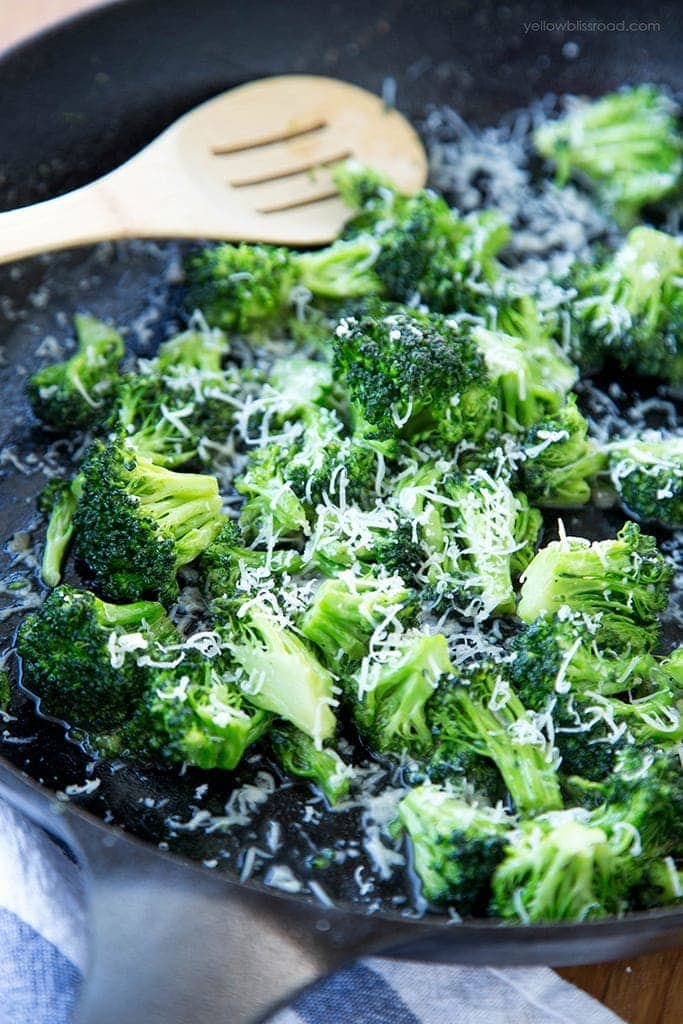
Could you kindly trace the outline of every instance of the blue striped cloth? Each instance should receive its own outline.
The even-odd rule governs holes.
[[[615,1015],[546,968],[484,969],[401,962],[372,957],[355,963],[302,993],[290,1007],[274,1016],[270,1024],[559,1024],[623,1024]],[[69,851],[23,817],[0,799],[0,1024],[70,1024],[88,966],[88,925],[83,874]],[[126,1021],[122,1024],[146,1024],[141,1021]]]

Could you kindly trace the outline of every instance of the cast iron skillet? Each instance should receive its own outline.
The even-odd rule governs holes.
[[[274,73],[307,72],[340,76],[379,92],[388,74],[396,80],[399,107],[418,119],[430,103],[449,102],[467,118],[485,124],[549,91],[599,93],[627,81],[652,80],[683,88],[683,28],[673,2],[655,10],[648,4],[573,4],[571,19],[660,23],[659,32],[581,31],[525,32],[524,23],[567,19],[549,4],[501,6],[486,2],[366,2],[362,0],[229,3],[221,0],[127,0],[64,24],[6,55],[0,63],[0,205],[9,208],[48,197],[82,184],[121,162],[185,110],[228,86]],[[197,780],[158,770],[123,769],[110,775],[83,805],[55,803],[52,792],[84,777],[86,755],[65,739],[62,727],[38,719],[28,698],[17,695],[17,721],[0,743],[1,792],[78,853],[89,872],[95,934],[93,976],[80,1014],[82,1022],[253,1022],[295,990],[346,958],[380,948],[394,956],[471,963],[567,963],[614,958],[679,943],[683,937],[683,911],[676,908],[585,924],[521,927],[478,921],[455,924],[437,916],[418,922],[386,909],[371,917],[342,891],[340,910],[277,894],[257,881],[239,885],[230,874],[207,871],[198,862],[215,853],[215,844],[198,832],[179,839],[171,856],[157,851],[161,816],[144,804],[145,795],[187,819]],[[4,440],[22,460],[42,439],[28,420],[19,382],[41,335],[67,331],[57,314],[83,307],[130,324],[148,304],[151,280],[158,306],[172,308],[165,322],[138,323],[131,337],[141,350],[152,347],[173,319],[173,287],[159,277],[165,256],[128,244],[94,258],[83,250],[2,270],[0,277],[0,327],[9,358],[0,371]],[[0,508],[0,533],[5,539],[27,523],[42,476],[20,474],[6,464]],[[231,781],[212,781],[209,799],[225,802]],[[283,795],[283,818],[296,806],[296,791]],[[580,43],[578,57],[565,48],[567,41]],[[102,822],[113,818],[128,834]]]

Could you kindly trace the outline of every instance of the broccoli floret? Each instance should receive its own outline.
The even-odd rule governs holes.
[[[270,731],[269,738],[272,750],[278,762],[284,770],[290,774],[308,779],[323,792],[330,804],[334,806],[349,793],[352,770],[332,747],[318,747],[308,735],[290,725],[278,724]]]
[[[528,346],[523,338],[479,326],[471,328],[471,337],[484,360],[488,376],[493,386],[495,399],[495,426],[500,430],[514,434],[526,429],[541,420],[558,412],[563,405],[567,391],[566,380],[562,368],[558,366],[558,374],[550,372],[547,361],[539,358],[533,348]],[[479,415],[483,416],[486,410],[480,409]]]
[[[556,693],[590,690],[605,695],[624,693],[648,679],[655,666],[655,660],[651,654],[641,651],[639,643],[636,649],[624,647],[617,649],[604,646],[598,642],[602,618],[571,611],[566,605],[558,613],[542,616],[527,625],[511,642],[512,659],[509,664],[510,678],[523,704],[531,710],[540,711],[546,706],[550,697]]]
[[[576,367],[554,339],[558,331],[557,314],[542,313],[536,301],[530,296],[525,295],[505,300],[498,307],[496,315],[496,329],[505,334],[521,340],[526,351],[536,365],[541,377],[552,390],[563,396],[568,394],[577,382],[579,374]]]
[[[299,623],[300,632],[319,648],[327,664],[335,670],[345,667],[348,662],[359,662],[367,655],[373,636],[381,634],[385,640],[400,621],[407,622],[414,614],[413,595],[399,576],[389,576],[384,578],[358,577],[350,570],[344,570],[337,577],[323,581],[318,588],[310,605],[304,613]]]
[[[151,364],[153,372],[171,377],[186,376],[193,372],[198,375],[208,375],[212,377],[221,373],[222,364],[230,349],[227,337],[219,329],[208,329],[202,330],[190,329],[174,336],[159,345],[157,354]]]
[[[420,879],[423,896],[432,903],[452,903],[462,916],[484,913],[490,898],[493,873],[503,856],[512,819],[499,810],[471,803],[447,790],[426,783],[409,791],[399,804],[397,824],[407,831],[411,843],[414,869]]]
[[[186,264],[188,284],[185,302],[188,309],[199,309],[212,326],[244,333],[269,326],[285,328],[293,287],[302,286],[315,296],[337,299],[378,293],[382,286],[373,269],[379,247],[371,237],[348,240],[339,240],[326,248],[315,252],[299,253],[289,249],[265,246],[222,244],[191,255]]]
[[[412,580],[426,556],[412,523],[387,506],[379,503],[366,511],[349,503],[343,507],[324,503],[318,507],[310,538],[303,553],[304,562],[327,575],[334,576],[342,570],[352,568],[359,576],[369,573],[399,575],[408,583]]]
[[[356,672],[345,681],[346,693],[361,735],[374,752],[400,755],[405,750],[413,756],[420,756],[430,749],[433,741],[425,715],[425,708],[439,683],[452,672],[446,639],[441,633],[431,635],[408,631],[367,655]]]
[[[534,135],[534,143],[540,154],[556,163],[558,185],[564,185],[571,175],[588,184],[622,224],[629,224],[636,220],[641,209],[667,196],[679,186],[683,172],[683,138],[678,127],[678,108],[667,96],[651,85],[642,85],[604,96],[597,101],[577,100],[564,118],[538,127]]]
[[[230,520],[226,520],[215,538],[198,559],[198,569],[203,591],[210,600],[220,600],[225,597],[234,598],[245,572],[264,582],[272,578],[286,578],[300,569],[302,564],[301,556],[294,549],[258,550],[244,546],[244,539],[237,525]]]
[[[274,443],[252,451],[246,470],[235,479],[235,486],[238,492],[247,498],[240,513],[240,525],[248,537],[259,537],[266,528],[280,538],[297,537],[310,531],[306,510],[286,478],[287,461],[287,450],[279,445]]]
[[[624,368],[646,377],[658,377],[673,384],[683,381],[683,246],[680,239],[641,225],[633,229],[618,252],[603,265],[577,268],[571,282],[578,294],[569,307],[578,359],[592,368],[598,366],[600,353],[608,355]]]
[[[149,670],[141,703],[129,726],[123,731],[124,745],[139,756],[151,753],[204,769],[235,769],[246,749],[268,731],[274,715],[251,706],[219,659],[210,659],[197,652],[191,652],[181,661],[172,658],[167,668],[155,667]]]
[[[65,361],[44,367],[31,376],[26,383],[26,393],[34,413],[41,422],[64,433],[82,429],[103,418],[106,413],[117,375],[118,365],[124,353],[124,346],[120,335],[113,328],[89,315],[77,314],[74,318],[78,347],[73,356]]]
[[[371,237],[379,250],[372,268],[382,284],[386,298],[412,304],[423,303],[438,312],[468,311],[477,312],[483,309],[500,272],[495,257],[509,239],[509,228],[496,211],[478,211],[463,218],[449,208],[444,199],[428,189],[408,197],[401,195],[391,185],[364,169],[345,165],[338,170],[335,177],[342,198],[359,213],[345,226],[344,236],[358,241]]]
[[[571,508],[586,504],[591,498],[591,480],[605,467],[606,455],[588,436],[588,423],[577,408],[574,397],[570,396],[565,407],[551,419],[543,420],[531,427],[524,440],[522,451],[524,458],[520,470],[523,489],[531,501],[543,507]]]
[[[620,648],[629,647],[635,652],[652,649],[659,638],[660,628],[658,614],[666,609],[673,568],[659,552],[654,538],[641,533],[636,523],[626,523],[615,539],[590,543],[587,539],[567,537],[551,543],[539,551],[526,570],[517,613],[528,624],[541,615],[557,612],[565,606],[577,613],[585,613],[592,617],[601,616],[596,638],[603,646]]]
[[[320,745],[335,733],[333,679],[310,648],[291,629],[284,625],[278,613],[257,599],[239,603],[236,610],[228,609],[223,621],[216,621],[223,645],[235,667],[236,679],[245,697],[256,707],[272,712],[291,723]]]
[[[9,673],[3,669],[0,672],[0,711],[6,713],[10,705],[11,699],[11,686]]]
[[[530,515],[528,503],[514,494],[503,479],[493,477],[483,469],[464,475],[455,474],[445,479],[441,496],[433,497],[434,504],[442,503],[442,527],[445,541],[442,555],[433,559],[426,568],[427,578],[439,607],[461,594],[469,601],[475,600],[475,611],[485,616],[514,612],[515,598],[511,573],[518,570],[531,552],[541,526],[540,516]]]
[[[427,706],[428,721],[433,731],[435,742],[434,762],[457,763],[459,750],[469,750],[494,761],[520,814],[536,813],[563,807],[555,764],[555,752],[535,723],[533,714],[525,708],[512,688],[501,667],[489,661],[483,661],[475,665],[457,670],[450,683],[440,686]]]
[[[526,921],[579,920],[620,913],[627,907],[630,890],[642,871],[631,848],[634,836],[602,828],[583,812],[572,809],[564,812],[539,816],[534,822],[521,822],[518,830],[510,834],[504,858],[498,865],[493,876],[493,898],[489,912],[506,919],[519,919]]]
[[[106,426],[110,432],[124,435],[129,446],[141,456],[157,465],[172,468],[181,466],[196,456],[198,438],[192,428],[193,407],[186,401],[187,395],[169,392],[163,379],[153,375],[129,374],[120,379],[116,387],[116,402]]]
[[[492,399],[483,360],[467,331],[437,317],[428,318],[402,313],[392,313],[382,317],[367,316],[343,319],[336,329],[335,350],[335,370],[343,380],[353,402],[379,439],[403,437],[415,441],[435,433],[454,443],[465,436],[480,437],[490,425],[486,414]]]
[[[683,437],[669,437],[653,432],[642,437],[625,438],[609,444],[609,468],[611,481],[626,511],[640,521],[653,522],[672,529],[683,527]]]
[[[678,869],[673,858],[669,856],[656,861],[650,866],[642,883],[638,886],[633,895],[633,899],[638,907],[648,908],[675,903],[683,897],[683,872]]]
[[[78,481],[66,481],[62,479],[53,479],[42,491],[38,500],[38,509],[49,516],[41,565],[41,577],[47,586],[53,587],[60,583],[63,565],[73,534],[73,519],[77,504],[76,490],[78,489]]]
[[[176,473],[152,464],[119,439],[107,444],[97,441],[91,446],[81,469],[77,509],[74,516],[74,550],[101,593],[114,600],[133,600],[149,592],[158,592],[162,601],[170,601],[177,592],[176,576],[178,568],[194,560],[214,539],[222,525],[221,502],[216,478],[207,475]]]
[[[24,684],[40,698],[42,709],[84,729],[105,732],[125,724],[144,689],[145,674],[136,662],[143,652],[155,652],[157,643],[172,643],[178,637],[162,606],[155,602],[144,601],[126,605],[114,605],[104,602],[92,594],[62,585],[51,591],[39,611],[25,619],[18,633],[17,649],[22,659]]]

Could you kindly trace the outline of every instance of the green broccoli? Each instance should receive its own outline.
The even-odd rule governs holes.
[[[615,538],[592,543],[582,538],[563,537],[540,550],[526,570],[517,613],[528,624],[539,616],[556,612],[565,607],[577,612],[600,617],[596,639],[602,645],[619,649],[630,647],[634,652],[651,650],[657,642],[660,632],[658,616],[666,607],[674,569],[659,552],[654,538],[641,533],[636,523],[627,523]]]
[[[248,537],[261,537],[265,529],[279,538],[296,537],[311,532],[305,508],[285,476],[288,461],[286,449],[275,442],[263,448],[253,449],[245,470],[235,480],[235,488],[247,499],[241,508],[240,525]]]
[[[486,305],[501,271],[495,257],[509,240],[509,228],[496,211],[478,211],[462,217],[448,207],[444,199],[427,188],[412,196],[402,196],[390,184],[366,169],[347,164],[336,170],[335,179],[342,198],[358,213],[345,226],[344,237],[356,241],[371,239],[379,250],[372,266],[387,299],[412,304],[424,303],[434,311],[448,313],[458,311],[480,312]]]
[[[461,916],[485,913],[491,894],[491,878],[505,851],[507,834],[515,820],[501,810],[468,802],[456,793],[425,783],[409,791],[399,804],[394,830],[405,829],[410,839],[414,869],[420,879],[422,894],[431,903],[452,903]]]
[[[449,658],[446,638],[440,634],[431,635],[409,630],[369,653],[355,673],[345,680],[346,694],[362,737],[374,752],[400,755],[403,751],[419,757],[431,748],[433,740],[425,715],[425,707],[441,681],[454,671]]]
[[[679,110],[672,100],[652,85],[642,85],[606,95],[595,101],[576,101],[564,118],[543,125],[535,131],[534,140],[537,151],[556,164],[558,184],[564,185],[570,176],[587,183],[621,223],[627,225],[637,220],[641,209],[668,196],[680,186],[683,169],[683,137],[678,126]]]
[[[115,730],[127,721],[145,686],[145,674],[138,661],[144,651],[155,655],[158,644],[171,643],[179,639],[162,606],[155,602],[143,601],[126,605],[114,605],[104,602],[92,594],[63,585],[52,590],[39,610],[24,621],[18,633],[17,649],[21,657],[25,686],[41,698],[41,709],[84,729],[105,732]]]
[[[496,330],[520,340],[543,380],[552,390],[562,396],[568,395],[578,380],[578,370],[555,340],[558,329],[557,314],[543,313],[536,300],[527,294],[513,298],[509,297],[499,303],[496,312]]]
[[[222,525],[221,502],[216,479],[212,476],[173,472],[153,464],[128,447],[122,438],[106,444],[96,440],[92,445],[79,473],[78,504],[74,517],[74,552],[84,565],[99,591],[113,600],[133,600],[148,592],[158,592],[162,601],[172,600],[177,591],[176,575],[178,568],[194,560],[214,539]]]
[[[342,669],[350,662],[360,662],[380,636],[384,639],[414,615],[413,595],[398,575],[383,578],[355,576],[351,570],[343,570],[337,577],[325,580],[319,586],[311,603],[302,616],[299,625],[300,633],[319,648],[327,664],[335,671]]]
[[[318,747],[308,735],[290,725],[280,724],[273,727],[269,735],[270,746],[276,759],[283,769],[290,774],[308,779],[322,791],[332,807],[348,795],[353,771],[332,747]]]
[[[66,434],[87,427],[105,417],[117,376],[118,365],[124,353],[122,337],[111,327],[90,315],[78,314],[74,318],[77,340],[77,350],[68,360],[44,367],[32,375],[26,382],[26,393],[34,413],[41,422]]]
[[[61,479],[53,479],[42,491],[38,500],[39,511],[48,515],[48,521],[41,565],[41,577],[47,586],[54,587],[60,582],[63,566],[73,533],[73,519],[77,504],[76,492],[80,481],[69,481]]]
[[[242,333],[286,326],[292,290],[300,285],[317,297],[337,299],[372,294],[381,291],[381,283],[372,269],[379,249],[377,243],[369,237],[350,240],[338,240],[327,248],[314,252],[298,253],[292,250],[263,245],[225,244],[203,250],[190,256],[186,264],[188,282],[185,303],[189,310],[199,309],[210,325]]]
[[[571,283],[578,294],[569,307],[576,358],[591,368],[599,368],[601,355],[610,357],[623,368],[646,377],[658,377],[674,385],[683,382],[683,246],[679,239],[648,227],[638,226],[630,232],[622,246],[610,260],[596,267],[580,265],[573,273]]]
[[[459,751],[468,750],[494,761],[520,814],[534,814],[563,807],[556,769],[556,753],[542,732],[534,714],[525,708],[512,688],[502,665],[484,660],[455,672],[450,682],[441,686],[427,706],[427,717],[434,736],[435,751],[432,758],[435,763],[457,764]]]
[[[622,504],[629,514],[641,521],[656,523],[673,529],[683,527],[683,437],[667,437],[652,431],[641,437],[626,438],[613,442],[608,446],[610,478]]]
[[[369,315],[343,319],[336,329],[334,367],[363,419],[380,439],[404,437],[414,442],[435,433],[454,444],[463,437],[481,437],[488,427],[487,410],[493,400],[483,359],[468,332],[439,317],[426,317],[400,312],[377,317]]]
[[[217,614],[217,625],[224,648],[234,668],[237,682],[243,694],[254,706],[273,713],[291,723],[320,745],[335,733],[333,679],[311,650],[282,619],[281,615],[257,597],[237,604],[236,610],[229,609],[223,620]]]
[[[589,815],[579,810],[571,809],[540,816],[533,821],[521,822],[517,831],[511,833],[504,857],[496,868],[493,877],[493,897],[489,912],[506,919],[520,919],[525,922],[564,920],[581,920],[624,912],[628,905],[630,891],[640,876],[641,869],[633,848],[633,836],[630,832],[605,829],[594,823]]]
[[[520,470],[521,485],[531,501],[543,507],[554,508],[571,508],[586,504],[591,499],[591,480],[605,467],[606,455],[600,447],[588,438],[588,423],[577,408],[574,397],[570,396],[565,406],[550,419],[542,420],[531,427],[524,440],[522,451],[523,459]]]
[[[157,667],[163,660],[163,651],[148,672],[144,691],[138,709],[122,733],[125,748],[139,756],[154,754],[204,769],[234,770],[248,748],[269,730],[273,717],[269,712],[252,707],[219,659],[211,659],[194,650],[178,661],[177,656],[171,659],[167,667]]]
[[[516,496],[502,478],[493,477],[482,468],[466,475],[454,474],[443,481],[441,493],[430,496],[430,504],[441,508],[441,530],[433,532],[436,537],[443,536],[442,546],[427,564],[425,572],[434,605],[437,610],[453,604],[461,595],[471,613],[487,616],[514,612],[515,596],[511,577],[531,558],[541,525],[540,515],[531,514],[525,498]]]
[[[215,538],[199,557],[197,565],[203,591],[210,600],[220,600],[235,597],[238,590],[243,590],[244,576],[248,575],[264,584],[273,577],[284,580],[301,569],[302,559],[298,552],[292,549],[274,549],[260,550],[247,547],[237,524],[227,518]]]
[[[584,612],[572,611],[566,604],[556,613],[542,616],[534,620],[512,639],[510,647],[513,656],[509,664],[510,678],[523,704],[531,710],[541,711],[555,693],[591,691],[607,696],[624,693],[639,686],[650,677],[656,663],[653,655],[642,651],[640,641],[635,648],[628,646],[618,648],[603,646],[598,640],[602,622],[600,614],[592,616]]]

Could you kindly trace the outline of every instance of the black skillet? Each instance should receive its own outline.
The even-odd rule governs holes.
[[[0,60],[0,207],[9,208],[43,199],[83,184],[123,161],[184,111],[225,88],[265,75],[308,71],[346,78],[378,92],[388,75],[396,81],[398,106],[418,120],[429,104],[448,103],[476,123],[495,123],[500,115],[550,91],[597,94],[627,81],[652,80],[683,88],[683,25],[676,5],[573,3],[569,14],[548,4],[504,6],[485,2],[347,2],[186,0],[130,0],[109,5],[39,36]],[[280,896],[256,879],[239,885],[233,871],[244,863],[228,838],[182,832],[172,842],[172,854],[159,853],[167,816],[188,820],[201,779],[155,768],[96,771],[102,782],[94,794],[55,804],[52,793],[86,777],[87,755],[64,736],[64,729],[37,716],[29,697],[17,690],[12,709],[18,718],[0,738],[0,792],[76,850],[89,874],[94,926],[94,964],[80,1019],[85,1022],[253,1022],[288,995],[346,958],[381,949],[399,957],[481,964],[575,963],[621,957],[682,942],[683,910],[676,908],[581,924],[521,927],[481,920],[456,924],[434,915],[416,922],[391,905],[391,883],[380,888],[381,910],[370,917],[342,876],[331,876],[338,909],[323,906],[309,897]],[[166,272],[169,250],[132,245],[92,253],[82,250],[3,269],[0,274],[0,329],[8,357],[0,377],[3,440],[21,460],[45,440],[29,420],[19,386],[24,369],[35,365],[34,349],[42,335],[67,333],[59,314],[84,307],[131,326],[131,343],[147,352],[174,322],[174,289]],[[0,533],[5,539],[30,522],[42,474],[23,474],[5,462],[0,507]],[[270,802],[285,829],[302,807],[302,787],[292,786]],[[223,805],[233,784],[247,779],[254,766],[237,779],[210,779],[206,800],[213,811]],[[283,855],[302,872],[311,853],[298,832]],[[328,826],[328,844],[347,842],[355,822],[341,817]],[[224,871],[201,866],[221,848],[229,854]],[[139,321],[150,300],[164,315]],[[619,23],[593,32],[580,22]],[[548,29],[548,22],[573,21],[573,25]],[[649,30],[628,29],[635,23],[655,23]],[[5,640],[17,623],[6,620]]]

